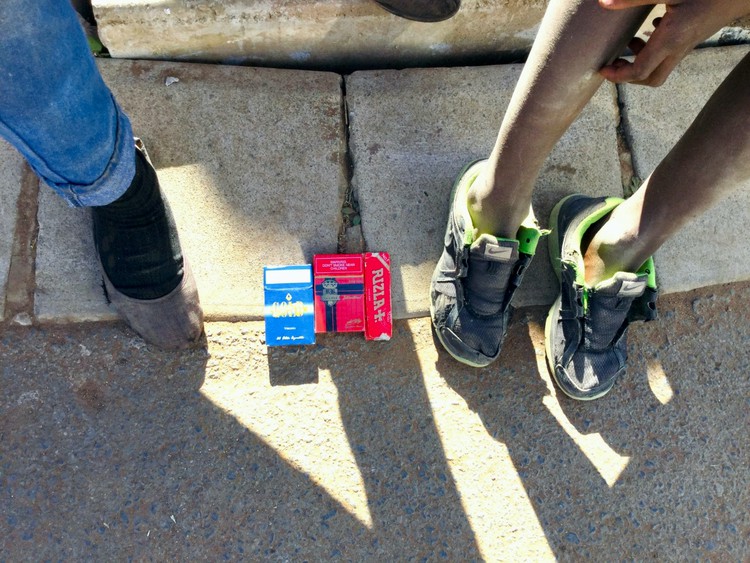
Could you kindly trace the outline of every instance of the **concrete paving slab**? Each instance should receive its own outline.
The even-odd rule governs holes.
[[[103,76],[132,120],[134,131],[144,139],[174,212],[185,252],[190,258],[207,316],[214,319],[258,318],[262,316],[262,266],[266,264],[309,263],[316,252],[336,252],[345,182],[343,167],[345,151],[340,80],[336,74],[175,63],[118,61],[99,61]],[[36,314],[39,319],[51,321],[105,319],[113,315],[103,300],[85,212],[64,207],[47,194],[40,198],[40,228]]]
[[[455,17],[440,23],[420,23],[399,18],[388,13],[371,0],[218,0],[198,6],[193,0],[171,0],[167,3],[148,0],[92,0],[100,35],[114,57],[122,58],[149,58],[211,62],[226,62],[263,66],[302,68],[368,68],[446,64],[478,57],[496,61],[498,56],[529,49],[546,6],[543,0],[507,0],[500,3],[483,0],[463,0],[461,9]]]
[[[645,179],[679,139],[716,88],[741,58],[750,51],[749,46],[698,49],[678,66],[664,85],[656,89],[627,85],[622,87],[625,121],[628,133],[632,140],[632,149],[636,174]],[[656,253],[658,282],[662,293],[677,292],[714,284],[750,279],[750,251],[743,230],[732,227],[750,222],[750,182],[746,182],[730,197],[686,227]]]
[[[350,126],[350,148],[354,165],[352,184],[359,202],[364,236],[369,249],[389,251],[392,255],[394,315],[400,318],[427,314],[429,281],[442,248],[450,192],[455,176],[468,161],[487,156],[491,150],[502,118],[521,70],[521,64],[489,67],[358,72],[346,79]],[[616,131],[618,120],[614,86],[605,84],[552,152],[541,173],[534,197],[534,209],[542,225],[546,227],[549,213],[556,202],[566,194],[622,195]],[[556,281],[548,262],[547,246],[544,240],[515,300],[518,306],[551,303],[556,295]]]
[[[44,322],[73,322],[111,320],[118,318],[115,310],[107,305],[102,286],[102,280],[94,249],[90,213],[89,209],[72,209],[43,184],[40,188],[38,213],[39,233],[37,244],[36,273],[36,288],[34,296],[34,312],[37,319]]]
[[[21,192],[24,161],[18,152],[5,141],[0,140],[0,321],[5,319],[6,291],[13,247],[14,236],[17,219],[17,210],[18,198]]]

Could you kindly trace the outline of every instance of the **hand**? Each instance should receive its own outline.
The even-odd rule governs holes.
[[[663,84],[676,65],[698,44],[732,21],[750,13],[750,0],[666,0],[666,15],[653,21],[656,28],[647,42],[635,37],[628,45],[635,55],[634,61],[630,62],[624,59],[618,59],[601,69],[600,73],[608,80],[617,83],[630,83],[653,86],[659,86]],[[655,4],[654,0],[598,0],[602,8],[616,10]]]

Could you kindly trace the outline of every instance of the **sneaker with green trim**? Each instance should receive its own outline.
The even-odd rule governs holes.
[[[486,367],[499,356],[512,311],[511,301],[535,252],[538,241],[543,234],[531,212],[518,231],[517,239],[511,240],[480,233],[474,228],[467,206],[468,190],[486,164],[486,160],[479,160],[469,164],[463,169],[455,183],[451,197],[452,203],[445,235],[443,252],[432,276],[430,292],[430,307],[433,326],[442,345],[456,360],[474,367]]]
[[[607,394],[626,370],[627,350],[627,330],[630,323],[638,320],[649,321],[656,318],[656,285],[653,259],[649,258],[636,273],[620,272],[592,287],[586,284],[581,242],[587,230],[598,221],[604,218],[624,200],[619,198],[607,197],[594,198],[582,195],[571,195],[559,202],[553,210],[550,219],[552,231],[549,241],[551,262],[560,282],[560,294],[550,310],[545,327],[546,344],[545,349],[549,368],[560,389],[567,395],[577,400],[592,400]]]

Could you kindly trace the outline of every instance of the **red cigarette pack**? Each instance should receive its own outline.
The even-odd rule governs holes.
[[[336,254],[334,255],[315,255],[313,259],[314,284],[315,332],[360,332],[365,330],[364,281],[364,256],[360,254]]]
[[[367,340],[390,340],[392,332],[391,285],[391,271],[389,254],[385,252],[368,253],[365,256],[364,264],[365,270],[365,336]]]

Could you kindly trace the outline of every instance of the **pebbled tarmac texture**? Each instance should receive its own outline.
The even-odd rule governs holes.
[[[750,300],[750,283],[707,288],[661,299],[659,321],[631,327],[629,373],[607,398],[591,403],[576,403],[557,394],[543,365],[543,309],[517,311],[499,365],[482,370],[465,369],[436,347],[427,318],[397,322],[393,341],[373,344],[353,335],[322,336],[316,346],[294,351],[265,348],[261,323],[210,323],[204,349],[170,354],[151,349],[120,323],[0,329],[0,560],[123,559],[424,560],[610,559],[694,559],[743,560],[750,554],[750,453],[747,430],[750,425],[750,326],[745,318]]]

